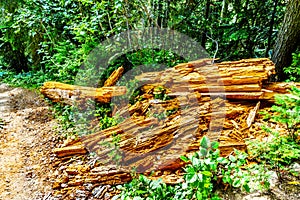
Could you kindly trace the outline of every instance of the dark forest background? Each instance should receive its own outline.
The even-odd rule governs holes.
[[[174,1],[168,0],[159,1],[155,0],[148,1],[134,0],[110,0],[106,1],[94,0],[5,0],[0,3],[1,16],[0,21],[0,79],[19,84],[38,86],[48,80],[53,80],[72,83],[80,66],[91,51],[103,41],[112,36],[127,30],[140,29],[146,27],[167,28],[175,30],[197,40],[209,53],[212,58],[216,52],[217,62],[246,58],[267,57],[271,58],[275,51],[276,58],[280,56],[285,59],[273,59],[277,65],[278,77],[274,80],[297,80],[297,67],[299,63],[299,53],[296,48],[300,45],[296,35],[290,42],[283,39],[279,41],[278,36],[281,28],[286,24],[285,28],[291,29],[295,35],[299,34],[299,23],[295,25],[295,20],[299,18],[299,2],[295,0],[289,1],[293,10],[289,12],[286,0],[268,0],[264,1],[256,0],[181,0]],[[103,76],[122,64],[133,68],[136,60],[140,60],[141,64],[161,60],[171,66],[181,61],[179,57],[172,54],[163,54],[159,51],[152,51],[148,53],[144,51],[143,56],[129,55],[122,55]],[[284,18],[285,15],[295,17],[289,20]],[[280,43],[277,48],[277,53],[275,47],[276,42]],[[281,38],[285,37],[289,33],[283,33]],[[286,43],[285,50],[281,50],[284,43]],[[292,54],[294,54],[294,62],[292,62]],[[284,52],[281,56],[278,52]]]

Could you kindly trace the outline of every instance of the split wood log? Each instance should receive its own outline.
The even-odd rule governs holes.
[[[273,91],[263,90],[265,84],[271,74],[275,73],[275,68],[273,62],[266,58],[261,58],[257,59],[246,59],[238,61],[217,63],[211,66],[210,60],[201,60],[180,64],[170,69],[160,72],[151,72],[142,74],[136,77],[137,80],[150,84],[158,84],[163,85],[169,89],[171,95],[180,92],[191,92],[198,91],[204,96],[224,96],[229,99],[247,99],[251,100],[256,99],[272,99],[274,95]]]
[[[221,153],[224,157],[229,154],[235,149],[246,150],[244,139],[249,137],[251,126],[258,108],[257,101],[230,102],[217,98],[224,96],[229,100],[257,100],[272,99],[275,94],[283,91],[275,84],[266,84],[268,77],[274,73],[274,64],[268,59],[248,59],[239,61],[218,63],[213,65],[206,59],[177,65],[173,68],[160,72],[151,72],[142,74],[136,77],[139,81],[143,81],[145,85],[141,87],[142,94],[136,97],[136,103],[119,111],[117,115],[124,116],[129,113],[124,121],[115,126],[81,138],[81,143],[90,151],[96,152],[100,161],[105,165],[93,172],[95,176],[87,174],[83,182],[73,179],[72,183],[76,184],[89,182],[106,183],[119,183],[130,178],[127,172],[115,168],[111,170],[111,164],[119,162],[129,168],[135,167],[137,172],[164,171],[169,170],[173,172],[186,164],[179,159],[180,155],[186,155],[198,150],[201,138],[205,135],[212,140],[219,139]],[[163,101],[154,98],[159,94],[157,88],[163,86],[163,92],[172,99]],[[64,155],[68,146],[55,150],[56,154]],[[111,74],[112,80],[116,80],[120,77]],[[161,113],[170,113],[166,116],[160,116]],[[114,141],[118,141],[116,146]],[[116,161],[118,157],[122,159]]]
[[[127,167],[118,167],[114,165],[105,165],[107,166],[102,166],[94,168],[90,171],[85,178],[85,183],[96,183],[113,185],[126,183],[132,179],[131,175],[132,169]]]
[[[81,186],[85,184],[91,184],[112,185],[123,184],[131,180],[132,180],[132,178],[131,174],[132,170],[130,168],[126,167],[121,167],[113,165],[109,165],[96,167],[92,169],[89,167],[78,165],[80,166],[74,166],[70,167],[70,165],[66,170],[65,168],[65,173],[69,175],[65,176],[64,176],[56,180],[53,184],[52,188],[55,189],[60,189],[63,183],[64,184],[70,186],[68,187]]]
[[[287,94],[291,88],[292,87],[296,87],[300,89],[300,83],[290,82],[282,82],[278,83],[279,82],[275,83],[269,83],[264,86],[264,89],[275,92],[275,93],[282,94]]]
[[[121,67],[120,67],[111,74],[109,78],[105,81],[104,86],[104,87],[113,86],[114,86],[121,77],[124,71],[124,69],[122,65]]]
[[[214,117],[215,123],[219,125],[217,117],[222,114],[220,111],[222,106],[225,106],[219,98],[208,102],[201,103],[197,106],[180,110],[180,114],[174,117],[161,121],[155,118],[139,118],[135,121],[128,119],[118,125],[91,135],[82,137],[80,141],[91,151],[96,152],[102,162],[106,161],[109,163],[113,162],[109,156],[112,152],[119,153],[122,158],[121,162],[127,166],[136,167],[137,172],[157,170],[177,170],[185,164],[179,158],[180,155],[184,155],[195,148],[190,146],[196,141],[196,148],[199,148],[199,141],[204,134],[213,139],[218,138],[218,132],[211,131],[208,136],[208,128],[212,118]],[[245,109],[226,103],[226,108],[225,115],[229,120],[244,112]],[[113,137],[119,137],[119,150],[111,148],[104,144],[113,143]],[[240,141],[239,145],[245,147],[244,143]],[[211,107],[217,106],[214,111]],[[221,131],[223,124],[222,127],[218,127]]]
[[[107,87],[97,88],[87,87],[72,85],[56,82],[45,82],[40,91],[45,96],[50,99],[54,102],[63,102],[67,104],[73,104],[75,100],[81,99],[85,99],[89,98],[94,99],[99,102],[108,103],[113,96],[120,96],[126,94],[126,87]]]
[[[136,76],[136,79],[147,83],[153,83],[163,85],[170,89],[170,93],[174,93],[178,92],[187,91],[191,92],[198,91],[204,96],[213,95],[224,95],[230,99],[264,99],[273,98],[274,94],[268,90],[264,90],[264,84],[267,80],[270,74],[274,74],[274,65],[269,59],[263,58],[257,59],[247,59],[231,62],[224,62],[211,65],[211,59],[206,59],[180,64],[172,68],[159,72],[154,72],[144,73],[139,76]],[[78,99],[92,98],[99,102],[106,103],[110,101],[111,97],[123,95],[127,92],[125,87],[105,87],[114,85],[116,82],[122,75],[125,68],[121,67],[113,72],[102,88],[96,88],[77,86],[54,82],[46,82],[41,89],[42,94],[56,102],[63,101],[64,103],[71,104]]]
[[[70,146],[61,148],[57,148],[53,150],[53,153],[57,155],[57,157],[64,157],[74,155],[82,154],[86,154],[87,152],[86,148],[84,146],[80,145],[72,145],[74,146]]]

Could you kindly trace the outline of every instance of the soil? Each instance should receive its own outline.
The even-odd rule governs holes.
[[[89,184],[76,187],[70,187],[65,184],[59,184],[59,187],[55,188],[56,180],[64,176],[64,172],[67,167],[71,165],[87,165],[93,167],[94,163],[94,158],[87,155],[76,156],[60,159],[57,158],[51,153],[53,148],[60,146],[63,142],[57,133],[59,125],[53,117],[48,105],[38,93],[28,90],[16,88],[10,88],[4,84],[0,85],[0,187],[0,200],[39,200],[90,199],[111,199],[114,190],[110,185]],[[283,199],[296,200],[300,199],[300,195],[299,178],[291,177],[286,175],[283,182],[279,182],[275,177],[274,185],[269,192],[257,192],[250,194],[245,194],[235,190],[217,191],[223,199],[235,200],[267,200],[272,199],[279,200]],[[298,184],[292,185],[288,182],[293,182]]]
[[[52,188],[48,176],[51,172],[51,168],[48,167],[51,162],[51,150],[54,146],[56,140],[54,136],[56,123],[52,117],[49,108],[39,95],[35,92],[18,88],[14,89],[2,84],[0,87],[0,118],[3,124],[0,130],[0,200],[17,200],[46,199],[45,197],[52,192]]]

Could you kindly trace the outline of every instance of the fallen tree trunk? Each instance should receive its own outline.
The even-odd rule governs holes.
[[[46,97],[50,99],[54,102],[62,102],[70,105],[77,101],[81,99],[86,99],[88,98],[93,99],[99,102],[106,103],[108,103],[112,97],[116,96],[120,96],[126,94],[126,87],[105,87],[99,88],[85,87],[72,85],[56,82],[45,82],[40,91]]]
[[[258,59],[247,59],[239,61],[216,63],[215,65],[211,65],[209,60],[201,60],[188,63],[179,64],[173,68],[160,72],[151,72],[142,74],[136,77],[137,80],[148,84],[165,85],[171,96],[175,93],[186,91],[193,92],[197,91],[203,96],[224,96],[229,99],[242,99],[246,100],[259,99],[272,99],[275,93],[272,91],[264,90],[264,86],[267,81],[269,76],[275,72],[274,64],[269,59],[263,58]]]

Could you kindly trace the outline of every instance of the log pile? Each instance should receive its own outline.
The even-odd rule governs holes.
[[[136,97],[133,105],[127,105],[118,111],[118,116],[125,116],[125,120],[117,125],[91,135],[85,136],[70,146],[55,149],[54,152],[59,158],[84,153],[86,150],[97,153],[98,159],[102,165],[101,168],[88,170],[81,183],[97,182],[103,184],[118,184],[130,180],[130,173],[126,169],[134,167],[138,173],[145,173],[167,171],[177,171],[185,164],[179,159],[180,155],[190,154],[199,149],[199,142],[205,134],[212,140],[219,140],[221,153],[224,156],[229,155],[234,148],[241,150],[246,150],[244,139],[254,137],[256,132],[260,129],[259,125],[253,124],[260,105],[259,101],[270,100],[278,93],[287,93],[276,84],[267,84],[268,77],[274,73],[274,64],[268,59],[248,59],[239,61],[218,63],[211,66],[211,60],[202,60],[181,64],[164,71],[144,73],[135,78],[143,83],[140,94]],[[41,91],[47,97],[56,101],[62,100],[69,102],[73,97],[80,98],[91,98],[101,102],[108,102],[112,96],[126,94],[126,88],[113,86],[122,73],[123,69],[117,69],[108,80],[105,87],[96,89],[51,82],[45,83]],[[166,175],[165,180],[173,183],[179,181],[171,178]],[[116,162],[125,167],[111,169]],[[111,154],[120,156],[118,161],[114,160]],[[118,145],[105,145],[113,144],[117,137]],[[291,86],[284,85],[286,89]],[[79,180],[71,180],[75,182]]]

